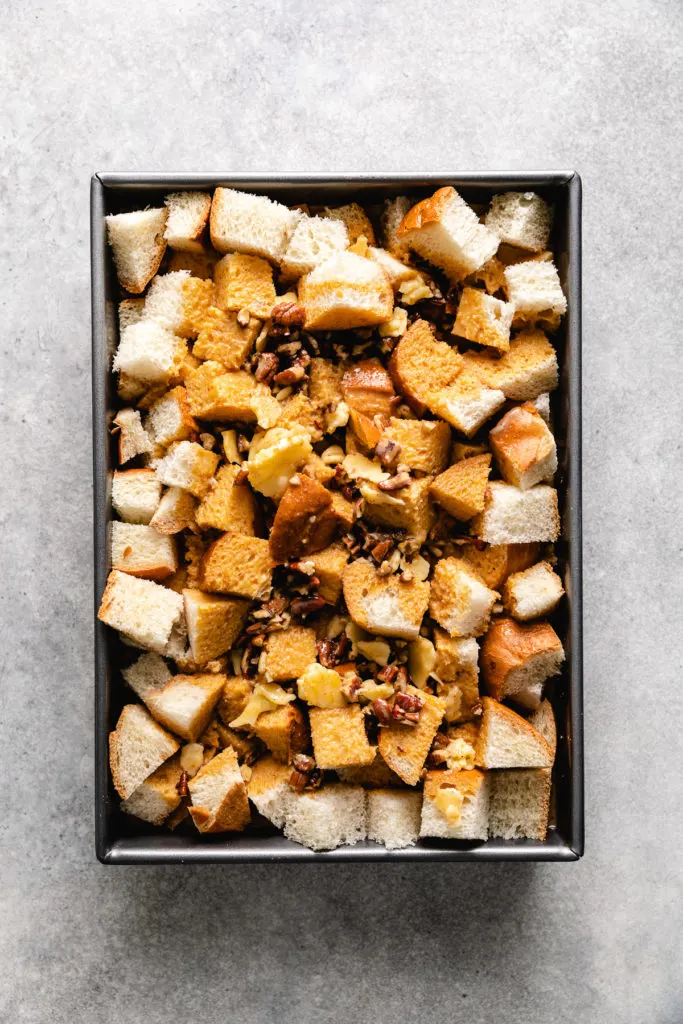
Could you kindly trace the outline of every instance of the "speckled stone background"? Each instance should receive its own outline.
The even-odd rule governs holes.
[[[0,1021],[39,1024],[163,1024],[176,1022],[406,1022],[672,1024],[683,1020],[681,873],[681,431],[681,73],[683,10],[678,0],[513,0],[472,3],[178,0],[174,3],[91,0],[4,0],[0,35],[2,88],[1,362],[0,701]],[[446,170],[577,167],[585,188],[585,500],[587,812],[587,856],[575,865],[104,868],[95,861],[93,840],[91,510],[88,188],[92,171]]]

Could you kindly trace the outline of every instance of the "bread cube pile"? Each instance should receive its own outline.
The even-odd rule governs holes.
[[[292,205],[228,188],[169,194],[161,207],[107,217],[108,236],[121,288],[119,340],[113,361],[120,404],[111,424],[120,462],[112,481],[111,569],[98,617],[121,635],[126,702],[109,742],[112,777],[123,811],[156,826],[229,834],[269,821],[291,840],[317,851],[366,840],[395,849],[430,840],[545,839],[557,732],[547,683],[561,671],[565,655],[554,617],[564,593],[554,544],[560,534],[551,394],[558,387],[558,360],[549,335],[559,327],[567,305],[549,244],[554,210],[535,193],[504,193],[476,211],[450,186],[426,198],[395,196],[379,207]]]

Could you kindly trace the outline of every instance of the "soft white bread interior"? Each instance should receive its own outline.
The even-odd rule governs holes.
[[[402,283],[416,277],[417,273],[414,267],[412,267],[402,262],[385,249],[372,246],[368,248],[368,257],[376,262],[386,272],[392,287],[396,291]]]
[[[526,768],[522,769],[503,769],[490,773],[491,795],[489,813],[489,836],[507,839],[534,839],[542,841],[546,838],[550,804],[551,768]]]
[[[148,695],[161,690],[171,681],[172,674],[163,658],[156,653],[150,652],[141,655],[135,662],[122,670],[122,675],[126,682],[141,700],[145,702]]]
[[[422,799],[420,791],[380,788],[367,790],[368,830],[368,839],[385,846],[389,850],[399,849],[414,845],[419,835],[421,817]]]
[[[144,693],[139,694],[156,720],[177,735],[191,742],[197,741],[207,727],[214,709],[222,694],[226,677],[219,674],[208,673],[191,675],[174,675],[161,687],[153,687],[145,686]]]
[[[415,205],[404,218],[397,231],[397,239],[407,244],[425,259],[444,270],[451,279],[459,280],[477,270],[495,254],[499,244],[498,236],[480,223],[473,210],[452,187],[445,187],[438,190],[430,197]]]
[[[367,835],[366,791],[360,786],[354,786],[341,783],[329,783],[317,790],[294,795],[288,807],[284,825],[284,833],[290,839],[313,850],[333,849],[341,845],[352,845],[365,839]]]
[[[501,703],[485,696],[482,700],[483,711],[480,730],[477,738],[475,759],[478,766],[486,769],[503,768],[551,768],[553,763],[553,754],[546,740],[526,719]]]
[[[196,589],[184,589],[183,594],[188,637],[193,657],[200,664],[220,656],[230,649],[240,633],[245,623],[250,605],[249,601],[209,594]]]
[[[425,779],[420,832],[421,837],[467,840],[486,839],[488,835],[489,795],[490,786],[488,776],[483,772],[473,769],[461,771],[457,770],[428,772]]]
[[[205,833],[216,833],[228,831],[241,831],[250,822],[250,814],[246,786],[240,770],[236,752],[232,747],[228,747],[202,767],[188,783],[188,788],[192,801],[190,814],[198,830]]]
[[[549,485],[539,484],[525,491],[500,481],[491,481],[487,488],[484,511],[472,519],[471,534],[492,545],[555,541],[559,534],[560,526],[557,491]]]
[[[451,637],[479,636],[486,630],[492,609],[498,598],[498,593],[486,587],[470,564],[463,560],[455,558],[448,558],[437,561],[432,577],[429,604],[430,614]]]
[[[228,188],[215,189],[210,216],[210,232],[213,245],[221,254],[235,251],[264,257],[278,263],[283,256],[290,238],[294,231],[301,214],[262,195],[255,195]]]
[[[167,447],[174,442],[190,438],[192,434],[199,431],[199,427],[191,415],[185,387],[179,386],[169,391],[156,401],[151,407],[145,422],[145,427],[153,444],[158,446]]]
[[[161,580],[173,574],[177,568],[177,556],[172,538],[159,534],[152,526],[113,521],[111,525],[111,559],[113,568],[144,579]]]
[[[170,535],[176,534],[189,527],[195,522],[195,515],[197,507],[197,501],[190,492],[179,487],[173,486],[167,489],[161,499],[150,524],[159,534]]]
[[[166,248],[166,242],[164,235],[168,214],[167,208],[156,208],[146,210],[107,216],[106,221],[109,244],[111,245],[119,282],[129,293],[140,294],[158,270]]]
[[[259,759],[253,767],[251,776],[248,781],[248,795],[260,814],[281,830],[288,815],[290,805],[294,797],[294,792],[289,783],[292,772],[292,768],[269,755]]]
[[[144,316],[145,297],[123,299],[119,304],[118,309],[119,334],[122,334],[127,327],[142,320]]]
[[[281,261],[281,272],[286,279],[292,280],[308,273],[331,256],[336,251],[345,249],[349,243],[348,232],[343,222],[327,218],[302,216],[295,228]]]
[[[149,383],[166,383],[177,374],[186,346],[184,342],[160,323],[153,320],[143,320],[126,328],[121,338],[120,344],[114,358],[113,369],[127,374],[141,381]]]
[[[186,633],[183,601],[180,595],[155,582],[138,578],[113,569],[109,576],[98,614],[100,620],[122,633],[139,647],[161,654],[178,655],[183,648]]]
[[[119,410],[113,421],[113,432],[118,431],[119,464],[123,464],[139,455],[151,452],[153,447],[150,439],[142,424],[140,411],[127,408]]]
[[[385,249],[397,259],[403,261],[408,259],[410,254],[410,246],[398,237],[397,233],[402,221],[414,204],[408,196],[399,196],[385,201],[381,216],[381,225]]]
[[[183,488],[200,499],[206,494],[219,462],[219,456],[205,449],[197,442],[181,441],[168,450],[168,454],[155,465],[156,478],[166,485]]]
[[[544,738],[548,744],[554,757],[556,753],[557,743],[557,726],[552,704],[548,699],[544,699],[537,709],[531,713],[528,720],[540,733]]]
[[[207,225],[211,207],[211,197],[209,193],[194,191],[183,191],[167,194],[164,201],[169,212],[165,232],[165,237],[168,244],[172,249],[188,252],[203,253],[201,238]]]
[[[115,787],[121,798],[126,799],[162,764],[176,752],[179,746],[178,741],[157,723],[142,705],[133,704],[124,706],[115,729],[109,736],[110,754],[110,766]]]
[[[543,331],[537,329],[522,331],[511,340],[509,350],[497,358],[488,353],[467,352],[463,357],[465,368],[489,386],[501,390],[508,399],[520,401],[533,400],[543,393],[552,391],[557,388],[559,382],[557,357],[554,349]]]
[[[112,483],[112,505],[119,516],[125,523],[149,524],[158,506],[161,496],[161,485],[151,469],[135,469],[114,472]]]
[[[507,300],[515,306],[515,324],[521,324],[546,326],[551,330],[557,328],[560,318],[567,310],[567,301],[562,289],[557,269],[551,261],[532,260],[508,266],[505,270]]]
[[[548,615],[556,608],[564,593],[561,580],[548,562],[542,561],[521,572],[513,573],[505,583],[502,596],[506,611],[516,619],[524,621]]]
[[[343,575],[343,585],[344,597],[353,620],[357,625],[371,633],[414,640],[419,634],[420,627],[429,602],[429,583],[415,581],[403,582],[396,576],[386,577],[380,576],[375,567],[365,559],[357,559],[346,566]]]
[[[533,192],[508,192],[494,196],[485,218],[485,225],[499,236],[502,242],[520,248],[536,251],[547,249],[553,218],[553,207]]]
[[[121,811],[155,825],[161,825],[172,811],[179,806],[181,799],[177,787],[182,771],[179,755],[174,755],[140,784],[128,798],[121,803]]]
[[[385,322],[391,317],[393,306],[393,291],[386,272],[374,261],[348,251],[335,253],[300,280],[298,291],[299,300],[306,310],[306,328],[310,330],[339,330],[370,326]]]
[[[445,420],[469,438],[505,403],[505,396],[502,390],[490,387],[473,374],[463,368],[452,384],[429,395],[427,403],[431,411]]]
[[[490,443],[500,471],[505,481],[526,491],[541,481],[551,482],[558,465],[555,439],[544,419],[532,403],[526,403],[509,410],[489,433]]]

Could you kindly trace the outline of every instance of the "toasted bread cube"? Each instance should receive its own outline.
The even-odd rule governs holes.
[[[273,523],[269,540],[271,556],[276,563],[284,563],[323,549],[329,545],[337,527],[337,519],[332,507],[332,495],[318,482],[303,474],[296,474],[296,485],[291,481],[280,502]]]
[[[147,293],[144,310],[144,320],[159,322],[163,327],[177,335],[190,338],[195,337],[199,331],[208,309],[214,299],[214,287],[212,282],[193,277],[186,271],[175,271],[154,278]]]
[[[366,766],[372,763],[375,757],[375,749],[368,741],[364,724],[364,714],[359,704],[341,708],[311,708],[309,712],[311,735],[315,760],[319,769],[333,769]]]
[[[189,375],[186,381],[186,392],[191,415],[209,418],[216,403],[214,388],[215,381],[225,373],[224,367],[218,362],[210,360],[202,363],[200,367]]]
[[[122,372],[118,374],[117,389],[117,395],[122,402],[133,402],[139,399],[142,399],[148,389],[149,385],[136,379],[128,374]]]
[[[210,674],[178,675],[173,676],[163,689],[149,693],[143,698],[154,717],[162,724],[184,739],[193,742],[203,733],[210,720],[217,703],[222,694],[225,676],[209,673]]]
[[[374,761],[369,765],[338,770],[337,774],[342,781],[354,785],[361,785],[369,789],[375,788],[398,787],[403,787],[404,783],[395,772],[391,770],[376,748]]]
[[[106,221],[108,240],[112,249],[119,282],[125,290],[134,294],[141,294],[149,282],[156,273],[166,250],[166,242],[164,235],[168,214],[166,208],[155,208],[146,210],[107,216]]]
[[[497,700],[510,699],[527,708],[536,709],[541,701],[543,686],[547,679],[559,673],[565,658],[563,646],[554,629],[546,622],[520,624],[508,618],[495,621],[482,642],[481,653],[481,670],[487,693]]]
[[[338,492],[331,492],[332,502],[331,507],[341,532],[345,533],[351,529],[357,518],[354,504],[346,499]]]
[[[299,281],[298,292],[299,300],[306,310],[306,330],[342,330],[376,325],[387,321],[391,316],[393,309],[393,292],[386,273],[373,261],[344,250],[335,253]]]
[[[553,763],[553,756],[549,745],[540,733],[524,718],[508,707],[489,697],[482,698],[483,712],[476,748],[476,762],[478,766],[489,769],[498,768],[551,768]]]
[[[504,582],[510,574],[525,569],[534,564],[537,559],[540,547],[538,543],[522,544],[487,545],[483,547],[475,545],[467,545],[461,548],[460,555],[473,566],[477,574],[490,589],[500,591]]]
[[[410,790],[386,789],[374,789],[367,792],[368,812],[368,839],[385,846],[388,850],[401,849],[414,845],[419,835],[422,801],[421,793]]]
[[[292,769],[271,756],[265,756],[254,763],[251,776],[247,784],[249,799],[253,802],[260,814],[281,829],[284,824],[287,811],[294,798],[294,791],[289,785]]]
[[[144,579],[161,580],[173,574],[178,566],[173,539],[159,534],[152,526],[113,521],[111,525],[111,548],[112,568]]]
[[[167,588],[151,581],[137,578],[113,569],[109,576],[98,613],[100,621],[121,632],[137,646],[162,654],[177,650],[185,637],[185,628],[183,602],[180,596]]]
[[[549,816],[552,773],[550,768],[502,769],[491,773],[491,794],[489,816],[489,836],[507,839],[534,839],[542,841],[546,838]]]
[[[562,289],[556,267],[551,261],[533,260],[509,266],[505,269],[506,291],[509,302],[515,306],[514,324],[530,326],[537,324],[552,330],[556,329],[567,308],[567,301]]]
[[[561,580],[548,562],[543,561],[523,571],[513,574],[506,581],[503,592],[503,601],[507,612],[517,620],[524,621],[548,615],[556,608],[564,592]]]
[[[498,358],[482,353],[469,352],[463,357],[466,369],[490,387],[502,390],[508,399],[523,401],[536,399],[540,394],[553,391],[558,385],[558,366],[556,353],[543,331],[539,330],[521,331],[510,343],[510,350]]]
[[[238,313],[221,309],[216,306],[211,306],[207,313],[193,348],[193,354],[203,360],[215,361],[228,371],[241,369],[251,353],[262,322],[251,315],[244,327],[238,322]]]
[[[158,533],[168,535],[176,534],[189,527],[195,522],[195,517],[197,502],[191,493],[179,487],[170,487],[163,495],[155,512],[150,524]]]
[[[370,562],[364,559],[357,559],[345,567],[343,578],[343,591],[349,613],[356,624],[371,633],[413,640],[418,636],[421,624],[429,602],[430,583],[416,581],[404,582],[397,576],[381,576]]]
[[[168,263],[168,271],[172,272],[180,270],[188,270],[193,277],[197,277],[203,280],[212,280],[215,266],[218,261],[219,255],[213,249],[202,247],[196,252],[173,250]]]
[[[489,433],[491,445],[501,474],[508,483],[525,490],[542,481],[552,480],[557,468],[557,453],[555,440],[543,418],[530,402],[509,410]]]
[[[490,469],[491,455],[487,454],[468,458],[456,463],[434,479],[430,486],[430,494],[446,511],[459,520],[466,521],[484,509],[486,491]]]
[[[487,488],[484,511],[471,520],[471,533],[492,545],[555,541],[559,535],[560,527],[557,490],[547,485],[539,484],[525,491],[503,482],[492,481]]]
[[[473,717],[475,705],[479,703],[479,646],[475,638],[453,638],[444,630],[436,628],[434,632],[434,641],[436,652],[435,674],[441,682],[437,684],[437,694],[444,699],[446,705],[445,720],[450,723],[466,721]]]
[[[444,715],[445,707],[444,702],[439,698],[409,685],[407,692],[421,697],[425,703],[420,710],[418,723],[412,727],[397,721],[380,729],[378,735],[378,748],[381,755],[390,768],[407,784],[413,786],[418,783],[428,754],[437,731]]]
[[[164,203],[168,210],[168,217],[164,236],[171,249],[200,254],[204,251],[200,240],[207,226],[211,207],[211,197],[209,193],[193,191],[182,191],[168,194],[165,198]]]
[[[276,300],[276,292],[273,280],[273,270],[267,260],[237,252],[223,257],[216,266],[214,273],[214,280],[216,288],[216,305],[222,309],[235,312],[246,310],[253,316],[263,320],[269,317]]]
[[[253,376],[245,371],[221,372],[216,374],[215,367],[219,365],[213,362],[206,362],[187,381],[188,397],[193,414],[196,418],[232,422],[257,423],[266,429],[273,427],[280,414],[280,405],[264,384],[256,382]]]
[[[268,634],[265,645],[265,679],[270,682],[280,682],[298,678],[303,674],[308,665],[316,661],[316,634],[314,629],[300,626],[289,626],[288,628]]]
[[[466,284],[475,286],[482,285],[490,296],[500,291],[504,291],[505,285],[505,265],[497,256],[493,256],[481,267],[468,276],[465,282]]]
[[[155,825],[161,825],[172,811],[177,808],[181,800],[177,787],[182,771],[179,755],[174,755],[139,785],[128,798],[121,803],[121,811]]]
[[[152,443],[142,424],[140,411],[131,409],[121,409],[117,414],[113,421],[112,433],[118,430],[119,436],[118,446],[119,450],[119,463],[123,464],[138,455],[147,453],[152,451]]]
[[[430,494],[431,477],[413,479],[409,485],[393,493],[384,492],[374,483],[361,483],[361,492],[366,501],[365,516],[369,522],[406,530],[409,535],[423,542],[426,538],[435,520],[435,513]]]
[[[277,422],[278,427],[285,428],[299,428],[306,431],[313,442],[321,440],[323,436],[323,417],[315,404],[302,392],[298,392],[281,404],[281,412]]]
[[[285,428],[278,426],[261,435],[257,435],[252,442],[246,467],[250,485],[265,496],[280,500],[290,484],[291,480],[312,454],[312,447],[308,432],[301,428]]]
[[[510,346],[510,332],[514,311],[513,305],[502,301],[489,295],[480,289],[465,286],[460,301],[452,333],[474,343],[501,351],[508,351]]]
[[[265,744],[276,759],[286,764],[290,762],[293,755],[305,751],[309,745],[310,739],[308,724],[300,708],[292,704],[285,704],[273,710],[260,713],[252,729],[254,734]]]
[[[377,359],[368,359],[349,367],[343,374],[341,385],[343,398],[351,410],[357,412],[370,419],[377,415],[390,416],[397,400],[393,384],[390,375]]]
[[[334,543],[311,555],[310,559],[314,565],[314,573],[319,579],[318,595],[331,605],[337,604],[341,593],[343,573],[349,558],[349,551],[342,543]]]
[[[410,280],[417,277],[418,273],[415,268],[397,259],[385,249],[374,247],[368,248],[368,257],[376,262],[387,274],[391,285],[394,290],[398,290],[401,285]],[[407,316],[406,310],[403,311],[404,316]]]
[[[499,244],[498,236],[478,222],[477,215],[451,186],[438,189],[432,196],[418,203],[406,214],[397,231],[398,240],[406,243],[425,259],[444,270],[450,278],[457,281],[478,269],[495,254]]]
[[[362,235],[369,245],[374,245],[376,241],[373,226],[366,213],[358,203],[353,202],[336,208],[325,207],[324,216],[334,221],[340,222],[345,226],[350,244],[355,244]]]
[[[253,684],[245,677],[239,676],[227,677],[224,684],[223,691],[218,707],[218,715],[225,725],[238,718],[244,711],[253,693]]]
[[[419,420],[391,418],[389,425],[383,432],[383,438],[393,441],[401,447],[396,462],[405,464],[412,470],[432,475],[441,473],[448,464],[451,436],[450,427],[446,423],[436,420]]]
[[[143,320],[126,328],[122,335],[113,363],[113,370],[122,372],[147,383],[165,383],[177,376],[179,366],[186,351],[186,343],[158,322],[153,320]]]
[[[201,498],[206,494],[219,462],[219,457],[196,442],[181,441],[169,449],[167,455],[156,463],[156,476],[159,481],[168,486],[180,487],[188,491],[196,497]]]
[[[303,216],[299,221],[290,240],[281,262],[281,272],[286,280],[292,280],[310,272],[336,251],[345,249],[349,243],[349,234],[343,221],[328,218]]]
[[[430,409],[468,437],[472,436],[505,402],[505,395],[501,390],[490,388],[469,372],[463,371],[451,385],[431,394],[429,400]]]
[[[264,257],[275,263],[281,259],[301,215],[263,195],[255,195],[228,188],[219,187],[215,190],[211,209],[210,224],[211,240],[214,248],[223,253],[236,251]]]
[[[129,798],[141,784],[178,750],[179,742],[159,725],[141,705],[132,704],[124,706],[115,729],[109,736],[110,767],[115,788],[123,799]]]
[[[153,443],[165,447],[177,441],[189,439],[193,434],[198,432],[199,428],[190,411],[186,389],[181,385],[168,392],[152,405],[146,420],[145,427]]]
[[[441,341],[437,340],[430,325],[425,320],[416,320],[406,332],[392,354],[389,364],[389,371],[396,387],[419,416],[425,413],[430,395],[446,387],[455,380],[462,366],[462,357],[456,349]]]
[[[244,627],[249,609],[249,602],[241,599],[219,597],[194,589],[183,589],[185,615],[189,642],[193,658],[199,665],[220,656],[230,649]]]
[[[234,533],[226,533],[212,544],[204,557],[202,571],[202,589],[252,599],[262,596],[270,589],[273,565],[267,540],[251,536],[246,536]]]
[[[235,483],[240,470],[238,466],[233,464],[227,464],[220,467],[214,482],[209,488],[196,511],[196,522],[202,529],[211,528],[250,536],[254,536],[257,511],[256,501],[252,491],[246,483]]]
[[[148,525],[156,510],[161,496],[161,485],[151,469],[135,469],[123,471],[114,471],[112,486],[112,505],[124,522]]]
[[[232,748],[227,748],[202,767],[199,771],[187,784],[192,800],[192,805],[189,810],[193,820],[199,831],[205,833],[215,833],[229,831],[241,831],[250,821],[250,813],[245,782],[240,771],[236,753]]]
[[[311,361],[309,368],[309,394],[311,401],[322,410],[342,400],[341,384],[343,373],[343,367],[319,357],[314,357]]]
[[[392,199],[385,200],[381,216],[381,224],[384,244],[387,251],[397,259],[404,261],[408,259],[410,254],[410,248],[407,243],[398,238],[397,232],[403,219],[414,204],[408,196],[399,196]]]
[[[533,192],[508,192],[495,195],[485,218],[485,225],[496,233],[503,243],[529,250],[539,251],[547,248],[553,217],[553,207]]]
[[[475,769],[463,771],[457,770],[428,772],[425,780],[420,835],[424,837],[467,840],[480,839],[485,840],[488,835],[488,827],[490,792],[490,780],[486,774]]]
[[[367,818],[365,792],[362,787],[329,783],[314,791],[293,795],[286,807],[286,815],[284,823],[284,834],[290,839],[314,850],[332,849],[342,845],[352,845],[367,838]]]
[[[479,636],[486,630],[492,609],[499,595],[485,586],[469,564],[463,560],[454,557],[438,560],[433,573],[429,606],[430,615],[453,637]]]

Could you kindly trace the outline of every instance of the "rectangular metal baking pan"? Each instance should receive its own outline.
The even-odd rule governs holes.
[[[95,600],[97,610],[109,570],[110,479],[116,463],[110,430],[116,396],[109,366],[118,341],[116,306],[119,290],[106,238],[104,215],[160,203],[167,191],[228,186],[267,194],[286,203],[304,202],[329,205],[338,202],[376,203],[391,195],[408,194],[420,199],[443,185],[454,185],[471,203],[486,202],[494,192],[532,189],[556,204],[556,219],[552,243],[568,302],[568,312],[554,340],[560,361],[561,382],[552,399],[560,462],[558,481],[562,519],[562,537],[558,550],[564,563],[567,597],[558,627],[568,652],[564,673],[551,685],[559,729],[558,755],[554,771],[555,823],[544,842],[492,840],[474,843],[421,840],[415,847],[391,852],[370,842],[317,854],[269,830],[219,836],[182,835],[165,831],[122,814],[111,782],[108,764],[108,735],[125,700],[125,688],[117,668],[120,641],[95,618],[95,773],[96,854],[105,864],[266,861],[574,861],[583,855],[584,829],[582,669],[581,512],[581,180],[575,172],[516,172],[478,173],[453,171],[438,173],[327,175],[95,174],[91,183],[91,236]]]

